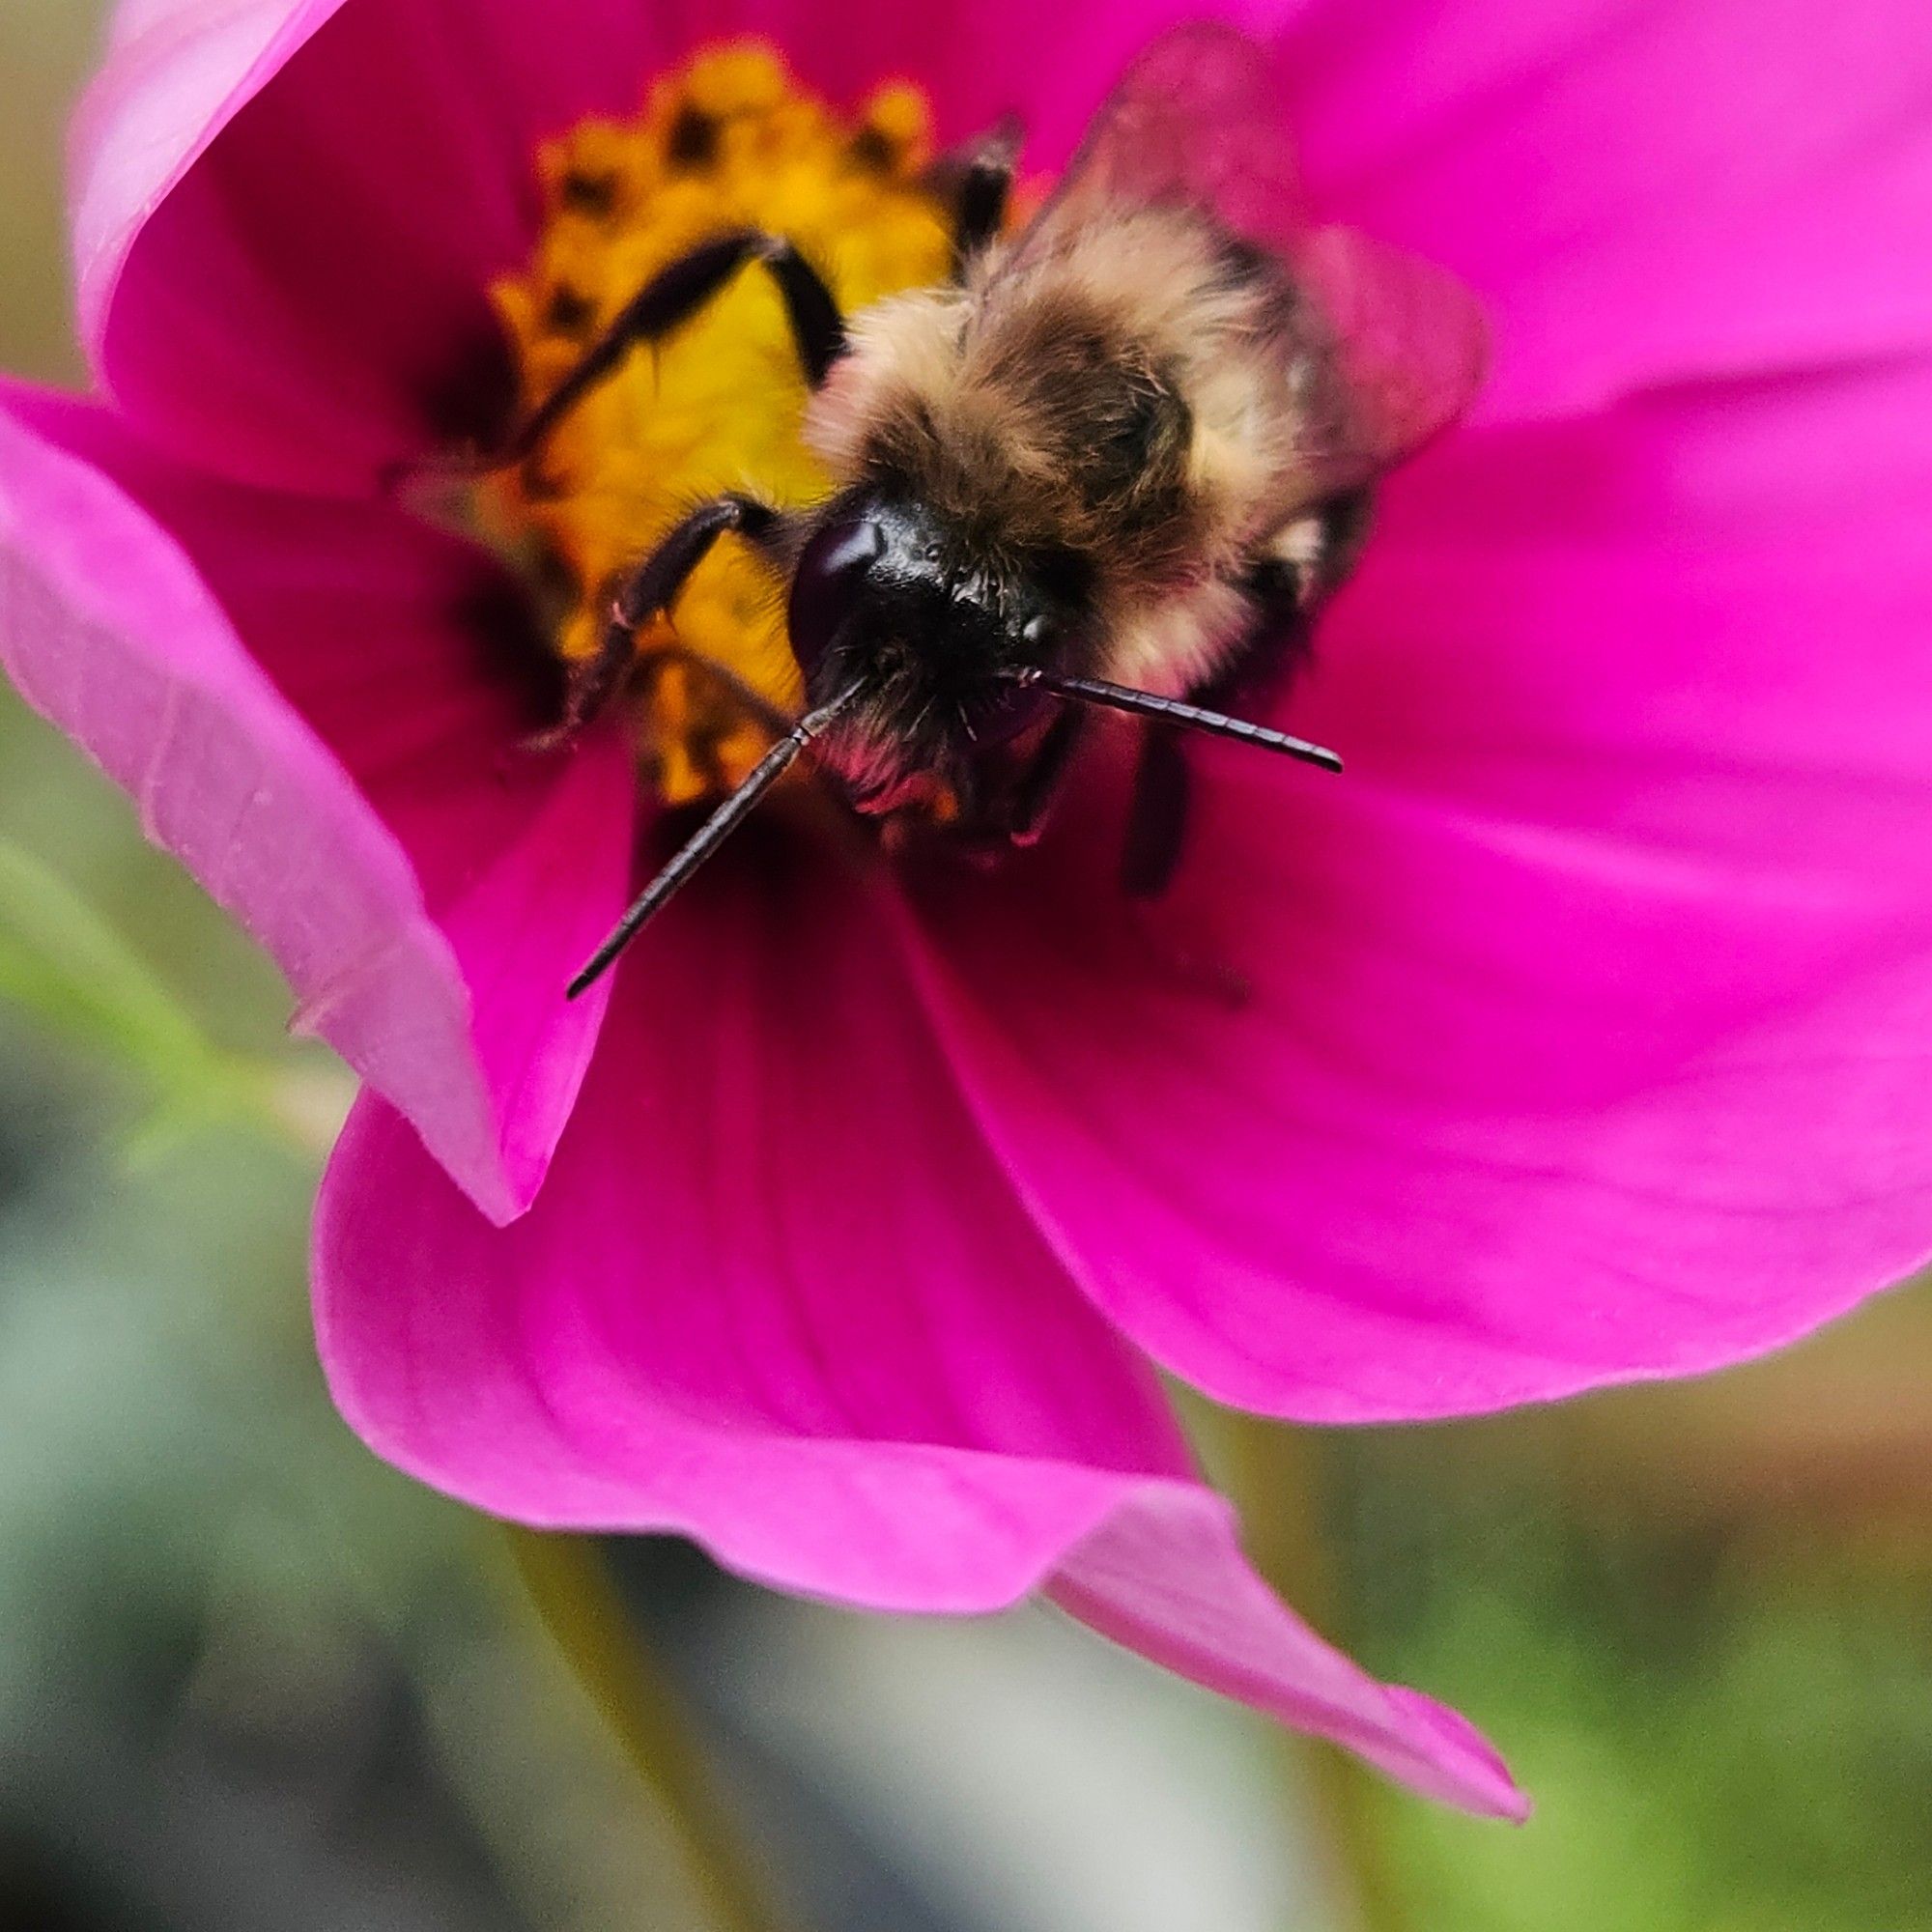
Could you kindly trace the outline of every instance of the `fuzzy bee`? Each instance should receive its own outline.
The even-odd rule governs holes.
[[[785,238],[746,230],[717,236],[654,277],[524,427],[507,454],[522,457],[639,342],[664,339],[754,264],[775,279],[812,394],[804,432],[837,484],[824,502],[789,512],[735,493],[699,505],[669,530],[617,591],[601,653],[575,675],[560,736],[585,724],[627,674],[637,628],[666,609],[721,534],[732,530],[762,550],[788,584],[787,633],[807,692],[803,717],[772,717],[773,748],[661,871],[570,988],[582,993],[806,750],[859,813],[944,823],[950,837],[1024,844],[1036,836],[1093,706],[1146,719],[1122,875],[1130,892],[1156,893],[1174,870],[1187,815],[1181,731],[1207,731],[1337,769],[1334,754],[1228,712],[1265,701],[1305,649],[1311,616],[1350,570],[1366,529],[1371,484],[1454,419],[1480,382],[1485,341],[1479,311],[1460,285],[1428,265],[1304,217],[1264,53],[1229,29],[1204,25],[1172,32],[1142,56],[1098,112],[1056,189],[1016,236],[1004,233],[1018,139],[1006,129],[969,151],[954,171],[956,274],[951,284],[892,297],[849,318]]]

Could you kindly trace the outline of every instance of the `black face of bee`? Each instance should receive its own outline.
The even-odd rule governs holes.
[[[1014,670],[1062,668],[1075,648],[1080,627],[1082,573],[1069,559],[1005,557],[970,542],[919,500],[871,490],[838,498],[828,510],[799,557],[790,591],[789,629],[792,647],[805,675],[809,707],[822,705],[857,685],[860,695],[824,746],[862,809],[884,810],[912,778],[957,775],[977,753],[1012,737],[1037,718],[1046,699],[1010,682]]]

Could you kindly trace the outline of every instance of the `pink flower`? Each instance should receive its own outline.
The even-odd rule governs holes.
[[[634,777],[613,733],[548,764],[510,755],[536,717],[506,665],[527,619],[494,564],[389,509],[376,478],[474,426],[495,334],[483,290],[532,246],[534,142],[594,111],[620,111],[698,39],[756,28],[836,99],[901,71],[927,82],[954,137],[1019,106],[1039,166],[1060,161],[1113,72],[1170,17],[1168,6],[660,6],[618,0],[127,0],[77,136],[75,228],[85,336],[111,408],[12,387],[0,399],[0,654],[24,692],[137,798],[144,824],[260,936],[366,1089],[324,1183],[316,1259],[321,1347],[343,1412],[382,1455],[482,1507],[539,1523],[689,1532],[736,1569],[782,1587],[896,1610],[982,1611],[1040,1587],[1095,1628],[1463,1805],[1519,1812],[1507,1773],[1459,1719],[1363,1676],[1278,1605],[1243,1564],[1228,1508],[1198,1481],[1147,1358],[1229,1403],[1313,1422],[1442,1416],[1719,1364],[1787,1340],[1917,1265],[1932,1232],[1932,279],[1922,262],[1932,181],[1932,39],[1907,0],[1702,0],[1634,11],[1593,0],[1384,6],[1253,0],[1244,21],[1276,44],[1319,208],[1452,267],[1482,293],[1499,342],[1495,375],[1471,424],[1391,481],[1362,576],[1332,611],[1291,722],[1349,755],[1333,782],[1209,747],[1194,846],[1151,930],[1114,895],[1112,778],[1096,767],[1047,844],[994,878],[931,879],[837,864],[776,816],[740,841],[586,1000],[558,997],[631,890]]]

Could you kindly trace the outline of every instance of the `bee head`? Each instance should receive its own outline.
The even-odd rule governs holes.
[[[869,491],[835,501],[803,550],[792,580],[788,620],[791,644],[805,677],[809,705],[819,705],[857,684],[862,694],[825,744],[830,761],[843,772],[861,809],[885,810],[913,779],[957,773],[980,749],[1003,742],[1031,725],[1048,700],[1011,681],[1013,671],[1064,668],[1080,635],[1081,573],[1057,559],[1014,558],[953,528],[919,501]]]

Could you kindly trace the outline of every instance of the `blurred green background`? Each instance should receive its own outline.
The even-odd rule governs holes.
[[[827,1932],[1915,1932],[1932,1922],[1932,1307],[1911,1291],[1777,1360],[1701,1384],[1634,1391],[1474,1426],[1289,1437],[1204,1417],[1204,1439],[1287,1590],[1377,1669],[1458,1702],[1504,1746],[1540,1808],[1520,1833],[1437,1812],[1035,1611],[965,1626],[867,1620],[761,1596],[669,1543],[613,1552],[641,1645],[684,1704],[787,1925]],[[327,1055],[288,1043],[275,976],[135,830],[120,797],[0,691],[0,1927],[172,1932],[543,1928],[679,1932],[707,1923],[678,1837],[526,1606],[501,1534],[375,1464],[328,1409],[307,1336],[303,1246],[318,1151],[348,1093]],[[74,381],[60,216],[60,130],[98,29],[93,0],[5,0],[0,29],[0,369]]]

